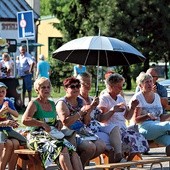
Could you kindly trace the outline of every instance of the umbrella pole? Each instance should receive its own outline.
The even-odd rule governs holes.
[[[99,58],[100,52],[98,50],[98,55],[97,68],[97,76],[96,89],[96,98],[98,96],[99,90],[98,84],[99,70]]]
[[[100,52],[98,50],[98,55],[97,68],[97,76],[96,89],[96,97],[98,97],[99,93],[98,79],[99,75],[99,60]],[[98,36],[100,36],[100,28],[99,26],[99,31]]]

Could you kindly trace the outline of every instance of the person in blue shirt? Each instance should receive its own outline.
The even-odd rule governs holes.
[[[86,72],[86,66],[83,66],[79,64],[75,66],[74,67],[74,77],[77,77],[77,75],[81,74],[85,72]]]
[[[44,55],[40,54],[39,57],[39,62],[37,64],[36,78],[45,77],[49,79],[50,74],[51,72],[50,68],[50,64],[46,61],[44,59]]]

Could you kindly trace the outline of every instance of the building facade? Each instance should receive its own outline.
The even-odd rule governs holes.
[[[55,17],[51,16],[41,17],[41,22],[39,26],[38,33],[38,41],[36,41],[40,44],[42,44],[44,45],[39,48],[38,49],[38,54],[44,54],[45,57],[48,58],[51,56],[50,49],[50,45],[52,40],[55,39],[61,39],[62,37],[62,36],[61,32],[54,27],[53,24],[59,23],[59,20]]]
[[[33,11],[34,21],[35,33],[35,37],[31,39],[37,40],[37,36],[38,28],[40,22],[40,18],[39,14],[37,14],[29,4],[24,0],[20,1],[21,0],[1,0],[0,3],[0,37],[4,39],[15,39],[19,44],[23,39],[19,39],[18,36],[18,29],[17,18],[17,14],[18,12],[27,11]],[[36,1],[39,2],[39,0]]]

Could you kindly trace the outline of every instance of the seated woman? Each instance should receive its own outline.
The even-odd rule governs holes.
[[[9,162],[8,169],[10,170],[14,170],[16,165],[17,159],[17,155],[13,153],[15,149],[18,149],[20,144],[26,144],[26,139],[21,135],[12,129],[18,127],[18,125],[17,121],[13,119],[13,116],[16,117],[19,115],[15,108],[13,103],[7,98],[5,98],[7,91],[7,87],[4,83],[0,82],[0,125],[0,168],[1,170],[5,170],[6,167]]]
[[[122,143],[123,149],[123,153],[128,153],[127,161],[128,160],[129,161],[133,159],[133,158],[136,154],[145,152],[149,149],[147,141],[141,134],[136,132],[132,130],[128,130],[125,123],[127,118],[127,120],[131,119],[135,108],[137,106],[138,102],[137,100],[133,100],[130,110],[126,105],[125,99],[120,95],[124,83],[124,79],[120,74],[116,73],[114,73],[107,78],[106,82],[106,86],[107,92],[100,96],[100,99],[98,107],[101,109],[102,113],[104,116],[101,120],[102,123],[103,121],[103,126],[108,126],[108,127],[113,124],[119,126],[119,127],[121,131],[122,140],[123,144]],[[120,111],[116,109],[120,106],[123,110]],[[107,132],[111,130],[110,128],[107,128]]]
[[[92,77],[90,73],[86,72],[85,72],[80,75],[77,76],[81,83],[80,92],[80,98],[82,98],[84,103],[84,105],[90,105],[90,103],[93,107],[93,111],[89,114],[91,120],[87,126],[88,129],[94,133],[103,141],[104,141],[107,147],[106,148],[106,153],[108,154],[109,158],[109,162],[120,162],[125,161],[122,156],[123,156],[122,152],[121,137],[119,127],[112,124],[112,128],[110,132],[109,133],[103,132],[103,128],[104,128],[98,120],[99,120],[102,118],[103,114],[100,114],[100,110],[96,107],[99,103],[99,99],[100,98],[96,97],[93,98],[89,96],[89,93],[91,89]],[[113,151],[114,149],[114,153]]]
[[[139,103],[135,110],[134,115],[134,119],[135,123],[137,123],[139,128],[139,132],[144,135],[144,137],[148,140],[153,140],[158,143],[163,145],[166,146],[166,153],[169,157],[170,155],[170,134],[169,136],[170,128],[170,114],[163,114],[163,108],[162,108],[160,96],[156,93],[153,91],[154,86],[153,82],[153,78],[150,74],[143,72],[141,73],[140,73],[136,80],[137,84],[139,85],[141,90],[132,97],[132,100],[138,99]],[[131,100],[130,103],[131,105]]]
[[[42,78],[37,79],[34,84],[34,88],[38,95],[38,97],[34,100],[30,101],[25,112],[22,117],[22,120],[23,124],[30,127],[30,132],[28,135],[28,145],[31,149],[36,150],[37,150],[41,153],[40,156],[43,164],[45,168],[49,166],[49,164],[55,162],[64,170],[83,170],[83,168],[80,159],[78,155],[75,151],[75,147],[70,143],[67,145],[64,138],[60,139],[54,138],[54,137],[50,135],[51,131],[51,129],[55,128],[60,130],[62,125],[61,122],[56,120],[57,115],[56,112],[55,107],[55,103],[52,101],[48,99],[50,95],[51,89],[51,84],[49,79],[44,77],[40,77]],[[57,134],[58,133],[54,134],[56,136]]]
[[[93,106],[91,105],[84,105],[83,107],[83,100],[79,97],[78,97],[80,93],[80,81],[74,77],[70,77],[65,79],[63,83],[65,91],[66,91],[66,96],[58,100],[57,104],[56,105],[56,110],[59,116],[59,117],[63,124],[65,126],[72,130],[75,130],[76,132],[79,136],[77,139],[77,147],[83,166],[87,165],[90,159],[94,158],[98,156],[105,151],[105,143],[100,140],[96,138],[92,141],[88,140],[84,140],[82,136],[87,134],[88,131],[86,131],[85,126],[88,122],[89,121],[86,116],[86,115],[92,111]],[[83,132],[84,134],[81,133]]]

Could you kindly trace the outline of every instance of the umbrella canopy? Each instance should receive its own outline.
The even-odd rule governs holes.
[[[53,53],[53,58],[59,59],[60,60],[64,62],[75,63],[75,64],[88,65],[105,66],[109,67],[110,66],[125,65],[129,65],[137,63],[142,62],[146,59],[145,58],[139,51],[129,44],[125,42],[118,39],[109,37],[101,36],[86,36],[88,37],[84,37],[73,40],[63,45],[55,51]]]
[[[125,42],[118,39],[109,37],[101,36],[86,36],[88,37],[84,37],[73,40],[63,45],[55,51],[53,53],[53,57],[62,61],[72,63],[84,65],[93,65],[98,66],[97,68],[96,97],[98,94],[98,82],[99,66],[108,66],[106,67],[112,66],[125,65],[129,65],[137,63],[142,62],[146,59],[145,58],[139,51],[129,44]]]

